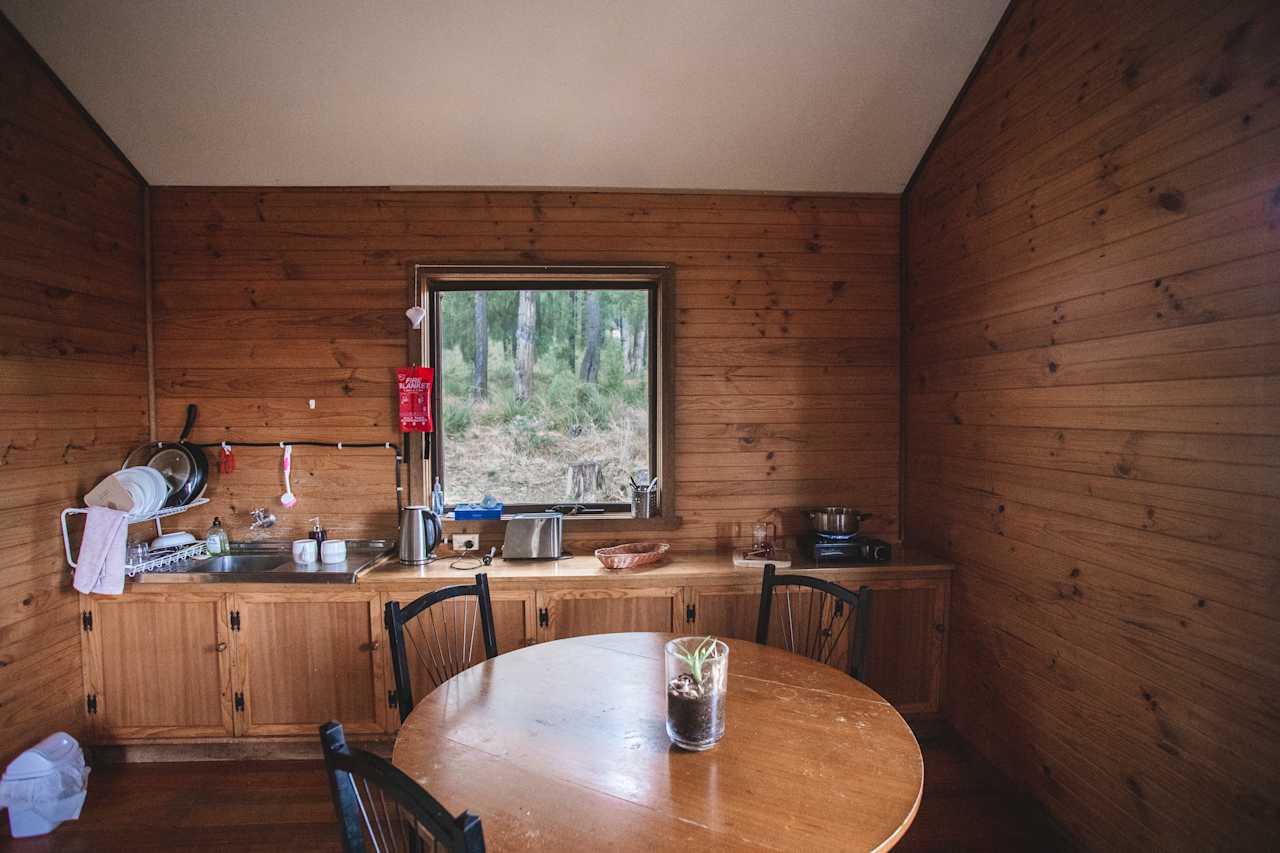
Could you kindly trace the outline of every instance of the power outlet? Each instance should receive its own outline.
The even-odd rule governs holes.
[[[453,534],[452,539],[452,548],[455,552],[459,553],[478,550],[479,546],[479,539],[478,534],[472,533],[464,533],[462,534]]]

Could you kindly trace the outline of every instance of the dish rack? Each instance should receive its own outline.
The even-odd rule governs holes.
[[[183,560],[208,557],[207,543],[199,540],[193,543],[146,560],[140,563],[126,566],[126,575],[131,577],[144,572],[162,570]],[[158,536],[164,534],[160,519],[184,512],[189,509],[209,502],[208,498],[199,498],[183,506],[164,508],[154,513],[135,519],[131,518],[126,521],[129,525],[154,521]],[[73,569],[77,567],[77,561],[73,558],[67,521],[70,516],[88,514],[88,507],[67,507],[61,513],[60,518],[65,555],[68,563]]]

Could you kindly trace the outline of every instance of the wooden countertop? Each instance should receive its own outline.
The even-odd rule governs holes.
[[[357,585],[403,584],[418,582],[454,582],[485,571],[492,585],[510,586],[522,581],[536,581],[541,585],[561,583],[570,586],[585,582],[618,585],[679,585],[686,582],[758,583],[761,569],[736,567],[728,553],[695,552],[672,554],[659,565],[631,570],[606,570],[593,555],[567,557],[556,560],[496,560],[487,568],[450,569],[453,558],[443,558],[425,566],[413,567],[399,564],[394,557],[376,566],[357,581]],[[795,558],[792,567],[782,571],[855,578],[939,577],[948,575],[953,566],[917,550],[896,546],[892,562],[865,566],[816,568],[808,561]],[[478,561],[468,559],[463,564],[472,567]]]
[[[394,555],[384,558],[353,584],[299,583],[259,583],[221,579],[210,588],[285,590],[306,590],[336,594],[369,587],[435,585],[463,582],[481,570],[488,574],[491,586],[512,588],[533,583],[542,588],[589,586],[677,586],[689,583],[758,584],[761,569],[734,567],[731,554],[711,552],[674,553],[657,566],[615,571],[605,569],[593,555],[567,557],[556,560],[495,560],[490,567],[476,567],[477,560],[469,558],[462,564],[470,568],[452,570],[453,557],[444,557],[425,566],[413,567],[400,564]],[[854,580],[936,578],[949,576],[953,566],[917,549],[894,545],[894,559],[887,563],[858,566],[817,568],[797,555],[789,571]],[[150,573],[130,582],[125,590],[162,589],[171,585],[207,582],[207,575],[176,573]]]

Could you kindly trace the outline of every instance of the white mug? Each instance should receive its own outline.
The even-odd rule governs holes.
[[[321,545],[320,551],[323,563],[334,563],[346,561],[347,556],[347,548],[345,540],[326,540]]]
[[[315,540],[308,538],[302,539],[294,540],[292,544],[292,554],[295,563],[313,563],[317,560],[318,554],[317,544]]]

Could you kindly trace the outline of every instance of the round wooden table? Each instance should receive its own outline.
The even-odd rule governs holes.
[[[399,732],[392,760],[455,814],[466,809],[481,818],[488,851],[660,851],[772,849],[878,851],[893,847],[913,821],[922,795],[923,763],[918,743],[900,715],[874,691],[839,671],[777,648],[731,639],[725,736],[712,750],[695,754],[673,747],[666,734],[663,645],[675,634],[623,633],[580,637],[532,645],[472,667],[437,688],[417,705]]]

